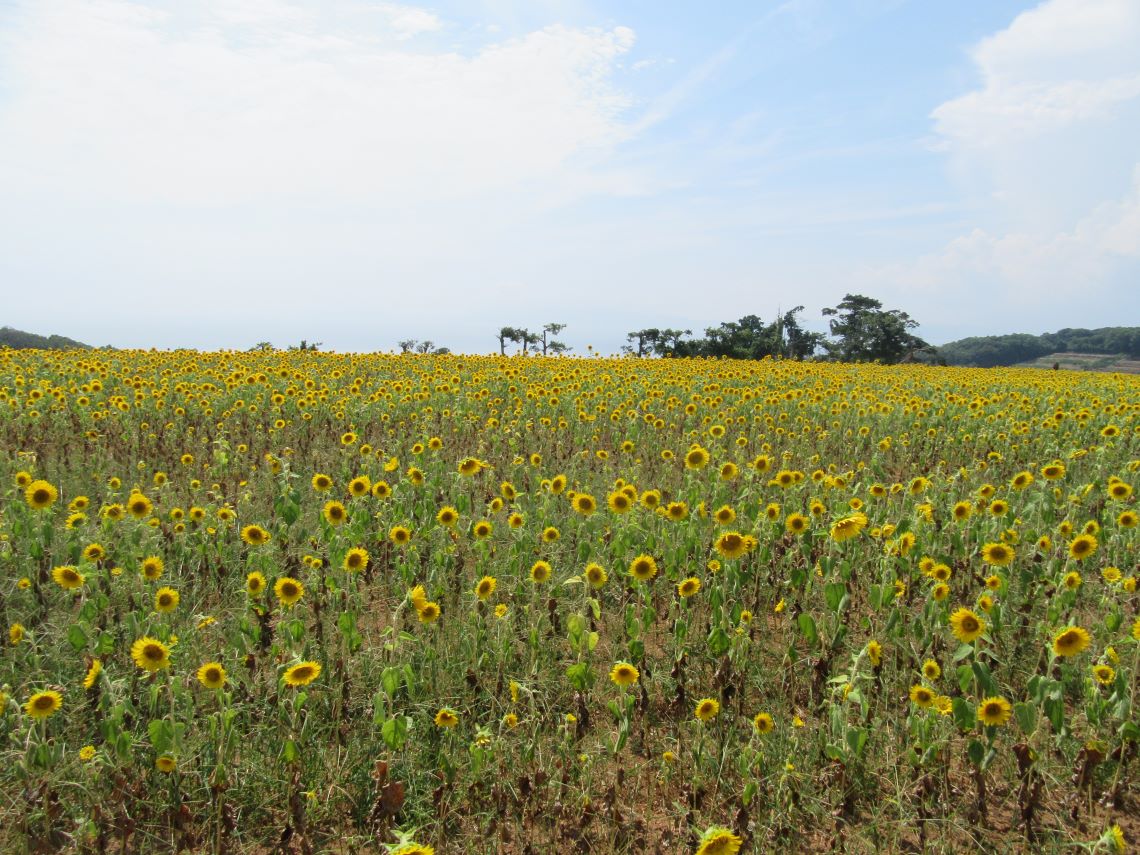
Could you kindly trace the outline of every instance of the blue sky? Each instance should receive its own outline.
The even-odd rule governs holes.
[[[616,351],[629,330],[651,325],[691,328],[803,304],[806,323],[822,330],[821,309],[856,291],[912,313],[933,343],[973,335],[1140,322],[1140,5],[1133,0],[1048,0],[1044,2],[877,0],[694,3],[485,0],[418,5],[356,0],[204,0],[195,4],[122,0],[0,1],[0,287],[7,325],[122,346],[246,347],[265,339],[282,346],[306,338],[340,350],[386,349],[409,336],[475,353],[492,350],[496,328],[561,321],[575,350]]]

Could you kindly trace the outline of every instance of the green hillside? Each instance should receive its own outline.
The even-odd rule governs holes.
[[[91,346],[67,337],[56,335],[44,336],[19,330],[5,326],[0,329],[0,348],[7,347],[14,349],[37,349],[58,350],[91,349]]]
[[[1140,327],[1107,327],[1095,329],[1063,329],[1054,333],[1035,335],[1023,333],[997,336],[969,337],[938,346],[939,355],[947,364],[983,367],[1007,366],[1043,362],[1045,367],[1052,367],[1053,362],[1080,356],[1076,361],[1082,364],[1089,361],[1084,357],[1110,357],[1124,361],[1140,360]]]

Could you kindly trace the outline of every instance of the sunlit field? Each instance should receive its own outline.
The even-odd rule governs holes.
[[[0,352],[0,610],[5,632],[0,671],[0,850],[105,852],[702,853],[781,851],[1126,851],[1140,838],[1136,698],[1140,657],[1137,576],[1140,377],[1079,372],[728,361],[252,353]]]

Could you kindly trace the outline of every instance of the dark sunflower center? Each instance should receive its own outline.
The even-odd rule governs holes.
[[[52,697],[46,695],[36,698],[34,705],[37,710],[46,710],[52,708],[54,705],[54,701]]]
[[[157,644],[149,644],[144,647],[143,654],[146,659],[153,661],[160,661],[163,659],[164,653],[163,649]]]

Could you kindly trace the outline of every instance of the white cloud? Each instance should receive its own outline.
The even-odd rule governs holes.
[[[939,106],[931,113],[941,145],[965,193],[972,195],[979,222],[968,232],[913,262],[863,271],[862,280],[903,292],[915,290],[944,301],[937,321],[946,329],[978,319],[977,306],[987,306],[996,333],[1071,312],[1078,299],[1082,322],[1124,323],[1120,315],[1139,305],[1132,288],[1140,268],[1140,170],[1135,142],[1140,136],[1140,5],[1133,0],[1050,0],[1018,16],[1009,27],[984,40],[971,52],[982,82],[978,88]]]
[[[628,99],[609,82],[612,69],[635,41],[630,29],[575,29],[553,26],[466,52],[411,41],[444,26],[434,12],[405,5],[287,3],[276,0],[223,0],[183,6],[152,6],[123,0],[73,1],[23,6],[19,25],[0,45],[0,71],[14,97],[0,108],[0,182],[10,191],[94,200],[224,205],[251,200],[319,197],[399,201],[452,198],[546,179],[582,153],[612,145],[625,133],[620,120]]]

